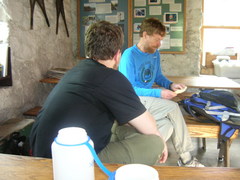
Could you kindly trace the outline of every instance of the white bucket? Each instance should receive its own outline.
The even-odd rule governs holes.
[[[157,170],[150,166],[142,164],[127,164],[129,165],[125,165],[117,169],[115,176],[115,180],[159,180],[159,176]]]

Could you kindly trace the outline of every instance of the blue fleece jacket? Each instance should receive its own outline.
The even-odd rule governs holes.
[[[154,54],[145,53],[139,50],[136,45],[133,46],[125,50],[122,56],[119,67],[119,71],[126,76],[133,86],[134,89],[138,96],[144,96],[161,97],[161,89],[153,89],[152,87],[154,83],[162,87],[169,89],[169,87],[172,82],[165,77],[162,73],[160,63],[160,54],[158,50],[156,50]]]

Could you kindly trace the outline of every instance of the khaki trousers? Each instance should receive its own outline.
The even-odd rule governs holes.
[[[162,99],[160,98],[140,96],[141,101],[148,111],[152,114],[155,119],[157,123],[158,128],[161,134],[165,140],[166,142],[170,137],[171,139],[174,147],[176,151],[179,155],[193,150],[193,147],[191,139],[189,135],[187,127],[181,111],[178,104],[170,100]]]
[[[155,135],[145,135],[140,133],[134,128],[130,126],[125,125],[121,126],[114,126],[113,131],[113,137],[110,142],[98,155],[100,159],[103,163],[117,163],[126,164],[137,163],[149,165],[153,165],[157,163],[160,158],[164,148],[164,144],[162,140],[159,136]]]

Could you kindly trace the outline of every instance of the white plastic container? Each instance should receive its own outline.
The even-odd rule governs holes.
[[[221,61],[217,59],[213,61],[214,67],[214,71],[215,75],[223,77],[236,78],[240,78],[240,60],[221,60]]]
[[[94,180],[94,159],[91,152],[87,146],[83,144],[89,140],[89,142],[93,147],[93,143],[89,138],[86,133],[85,129],[80,128],[76,127],[70,127],[59,130],[58,135],[52,144],[52,154],[53,168],[54,180]]]
[[[126,164],[128,165],[121,166],[121,167],[117,169],[115,176],[115,180],[159,180],[159,175],[157,171],[157,170],[150,166],[142,164]]]

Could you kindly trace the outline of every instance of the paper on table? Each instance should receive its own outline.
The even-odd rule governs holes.
[[[185,92],[187,88],[187,86],[184,87],[186,88],[180,89],[175,91],[176,94],[179,94]]]

